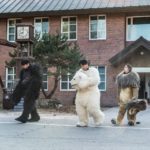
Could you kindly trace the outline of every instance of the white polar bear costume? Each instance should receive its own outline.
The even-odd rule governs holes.
[[[85,71],[81,69],[78,71],[77,72],[71,81],[71,83],[72,87],[76,89],[77,91],[75,102],[76,106],[76,111],[79,118],[79,123],[76,125],[83,127],[88,126],[88,113],[91,117],[92,116],[96,126],[98,126],[102,123],[103,123],[105,115],[104,114],[100,109],[100,92],[98,88],[98,85],[100,81],[99,73],[97,69],[93,67],[88,67],[90,68],[86,71]]]

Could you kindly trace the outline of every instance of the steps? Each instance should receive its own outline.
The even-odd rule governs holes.
[[[14,111],[19,111],[19,112],[23,110],[24,98],[21,98],[21,101],[15,106],[14,107]]]

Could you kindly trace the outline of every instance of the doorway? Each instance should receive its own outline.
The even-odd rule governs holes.
[[[140,74],[140,84],[139,95],[139,99],[142,99],[147,98],[146,85],[146,77],[144,73],[142,74]]]
[[[145,99],[143,98],[148,99],[150,99],[150,73],[142,73],[138,74],[140,75],[140,82],[139,97],[141,99]]]

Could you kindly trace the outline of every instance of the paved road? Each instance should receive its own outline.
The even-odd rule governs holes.
[[[41,114],[41,118],[40,122],[36,123],[30,123],[22,124],[15,121],[14,118],[20,114],[17,112],[9,112],[5,111],[0,113],[0,150],[150,150],[150,109],[148,108],[145,112],[141,112],[138,116],[138,120],[141,121],[141,124],[134,127],[127,127],[125,119],[125,125],[121,127],[115,127],[110,124],[110,119],[116,115],[118,108],[112,108],[104,111],[106,115],[106,119],[104,123],[101,127],[95,128],[91,119],[90,122],[90,126],[87,128],[80,128],[74,127],[78,118],[74,115],[67,114],[63,115],[61,114],[54,116],[51,114]]]

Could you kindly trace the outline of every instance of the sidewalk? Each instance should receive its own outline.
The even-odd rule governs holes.
[[[57,123],[59,119],[60,121],[58,122],[66,123],[66,124],[70,123],[76,125],[76,123],[78,120],[78,115],[77,117],[76,113],[70,113],[55,111],[54,109],[54,111],[46,109],[38,109],[39,114],[41,118],[42,119],[38,122],[42,123],[49,122],[49,123],[57,121],[55,122]],[[12,110],[0,110],[0,122],[4,122],[6,121],[15,122],[15,118],[21,115],[22,112],[15,112]],[[111,125],[110,119],[111,121],[111,119],[116,117],[118,112],[118,107],[114,107],[110,108],[103,108],[103,111],[105,115],[105,120],[103,124],[104,125],[109,126],[107,125]],[[150,112],[150,107],[149,105],[146,111],[141,111],[137,116],[137,121],[140,121],[141,123],[140,127],[150,127],[150,120],[148,120]],[[127,118],[125,115],[124,122],[125,127],[127,124]],[[93,124],[93,121],[91,117],[90,118],[90,124]]]

